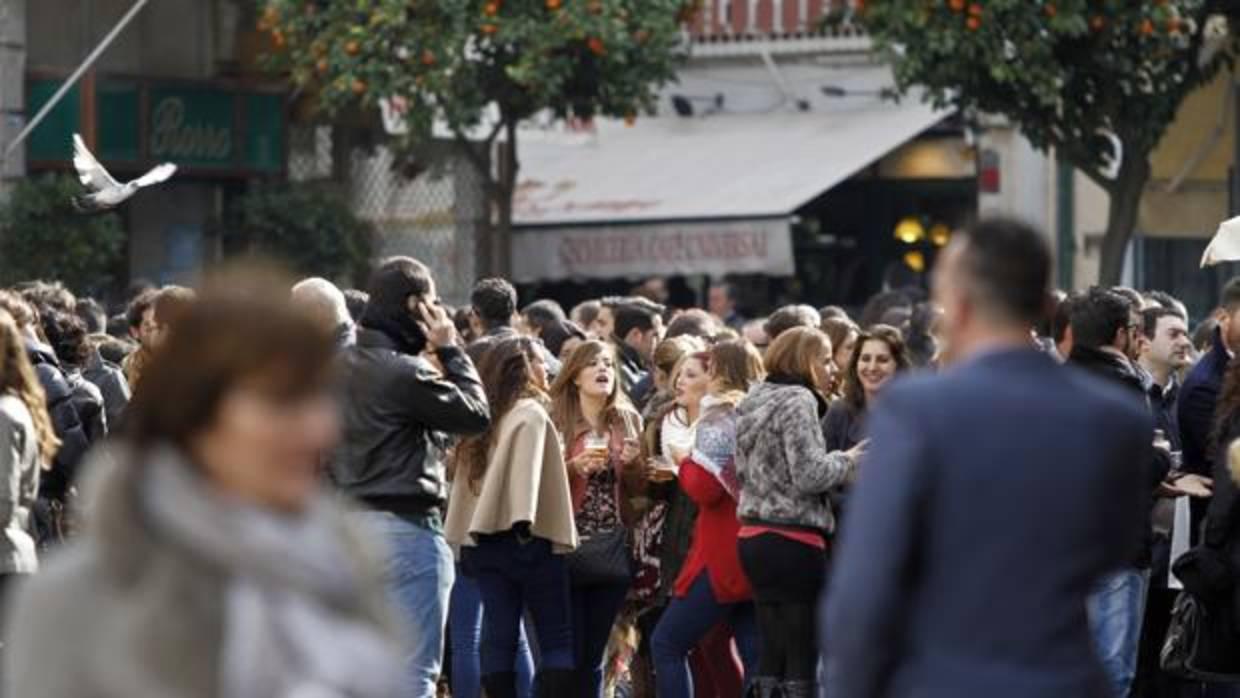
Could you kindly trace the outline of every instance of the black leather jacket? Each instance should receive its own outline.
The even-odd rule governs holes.
[[[341,353],[344,366],[341,389],[344,436],[329,465],[330,478],[343,491],[377,510],[416,516],[439,512],[446,498],[447,486],[443,455],[453,435],[481,433],[489,427],[490,413],[483,386],[470,359],[459,347],[442,348],[436,353],[444,369],[442,376],[426,358],[399,352],[397,343],[383,333],[364,328],[358,333],[357,344]]]

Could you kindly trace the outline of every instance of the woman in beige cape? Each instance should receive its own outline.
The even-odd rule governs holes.
[[[492,430],[462,442],[457,448],[453,492],[448,511],[446,533],[448,541],[462,549],[462,565],[478,582],[485,610],[481,658],[483,684],[490,698],[516,697],[514,665],[521,619],[526,608],[532,617],[541,659],[537,681],[537,696],[570,696],[574,680],[572,628],[569,607],[569,579],[564,556],[578,546],[568,476],[560,439],[544,405],[547,386],[546,367],[532,340],[520,336],[498,341],[480,360],[480,371],[492,411]]]

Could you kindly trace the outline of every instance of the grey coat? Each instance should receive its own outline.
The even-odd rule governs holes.
[[[37,496],[41,464],[37,434],[29,410],[21,400],[11,395],[2,395],[0,399],[0,473],[3,477],[3,487],[0,491],[0,521],[4,528],[4,536],[0,543],[0,574],[34,573],[38,567],[36,547],[30,532],[30,512]]]
[[[835,520],[825,493],[848,480],[855,468],[853,461],[842,453],[827,453],[818,414],[818,402],[813,392],[802,386],[766,382],[755,386],[737,407],[737,445],[735,459],[740,487],[738,517],[748,521],[814,528],[829,533],[834,530]]]
[[[337,506],[323,498],[294,523],[216,495],[169,448],[138,461],[120,449],[96,455],[85,471],[96,479],[85,488],[87,529],[11,600],[4,657],[4,695],[31,698],[198,698],[303,695],[288,689],[308,677],[320,691],[306,694],[347,698],[388,698],[397,692],[374,688],[383,682],[358,673],[381,674],[396,686],[400,676],[399,641],[388,623],[380,577]]]

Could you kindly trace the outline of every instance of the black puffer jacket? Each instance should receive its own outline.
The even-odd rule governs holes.
[[[452,435],[480,433],[489,427],[490,414],[483,386],[471,361],[460,348],[451,347],[438,350],[437,356],[444,369],[443,376],[427,359],[398,351],[398,344],[382,332],[365,328],[358,333],[357,345],[342,352],[344,371],[341,390],[345,438],[331,459],[329,476],[340,489],[375,509],[405,515],[439,514],[446,497],[447,488],[443,452],[450,444]]]

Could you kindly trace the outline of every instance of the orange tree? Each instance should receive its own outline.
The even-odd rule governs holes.
[[[1006,115],[1040,150],[1054,148],[1059,158],[1073,165],[1106,190],[1110,199],[1108,223],[1102,250],[1100,282],[1115,285],[1120,279],[1125,251],[1137,223],[1140,199],[1151,173],[1150,157],[1186,96],[1233,62],[1238,46],[1234,28],[1240,28],[1232,0],[870,0],[862,13],[864,23],[893,63],[899,92],[920,85],[935,104],[968,112]]]
[[[288,72],[294,82],[314,95],[328,114],[355,107],[374,111],[383,99],[398,98],[405,130],[392,144],[409,158],[418,158],[436,131],[448,133],[480,174],[494,215],[491,240],[482,265],[492,274],[507,272],[513,195],[518,171],[517,152],[518,123],[546,111],[561,117],[588,119],[598,115],[630,119],[653,107],[658,86],[672,79],[681,41],[680,26],[696,8],[685,0],[266,0],[259,28],[272,34],[274,68]],[[492,167],[490,156],[498,142],[500,167]]]

